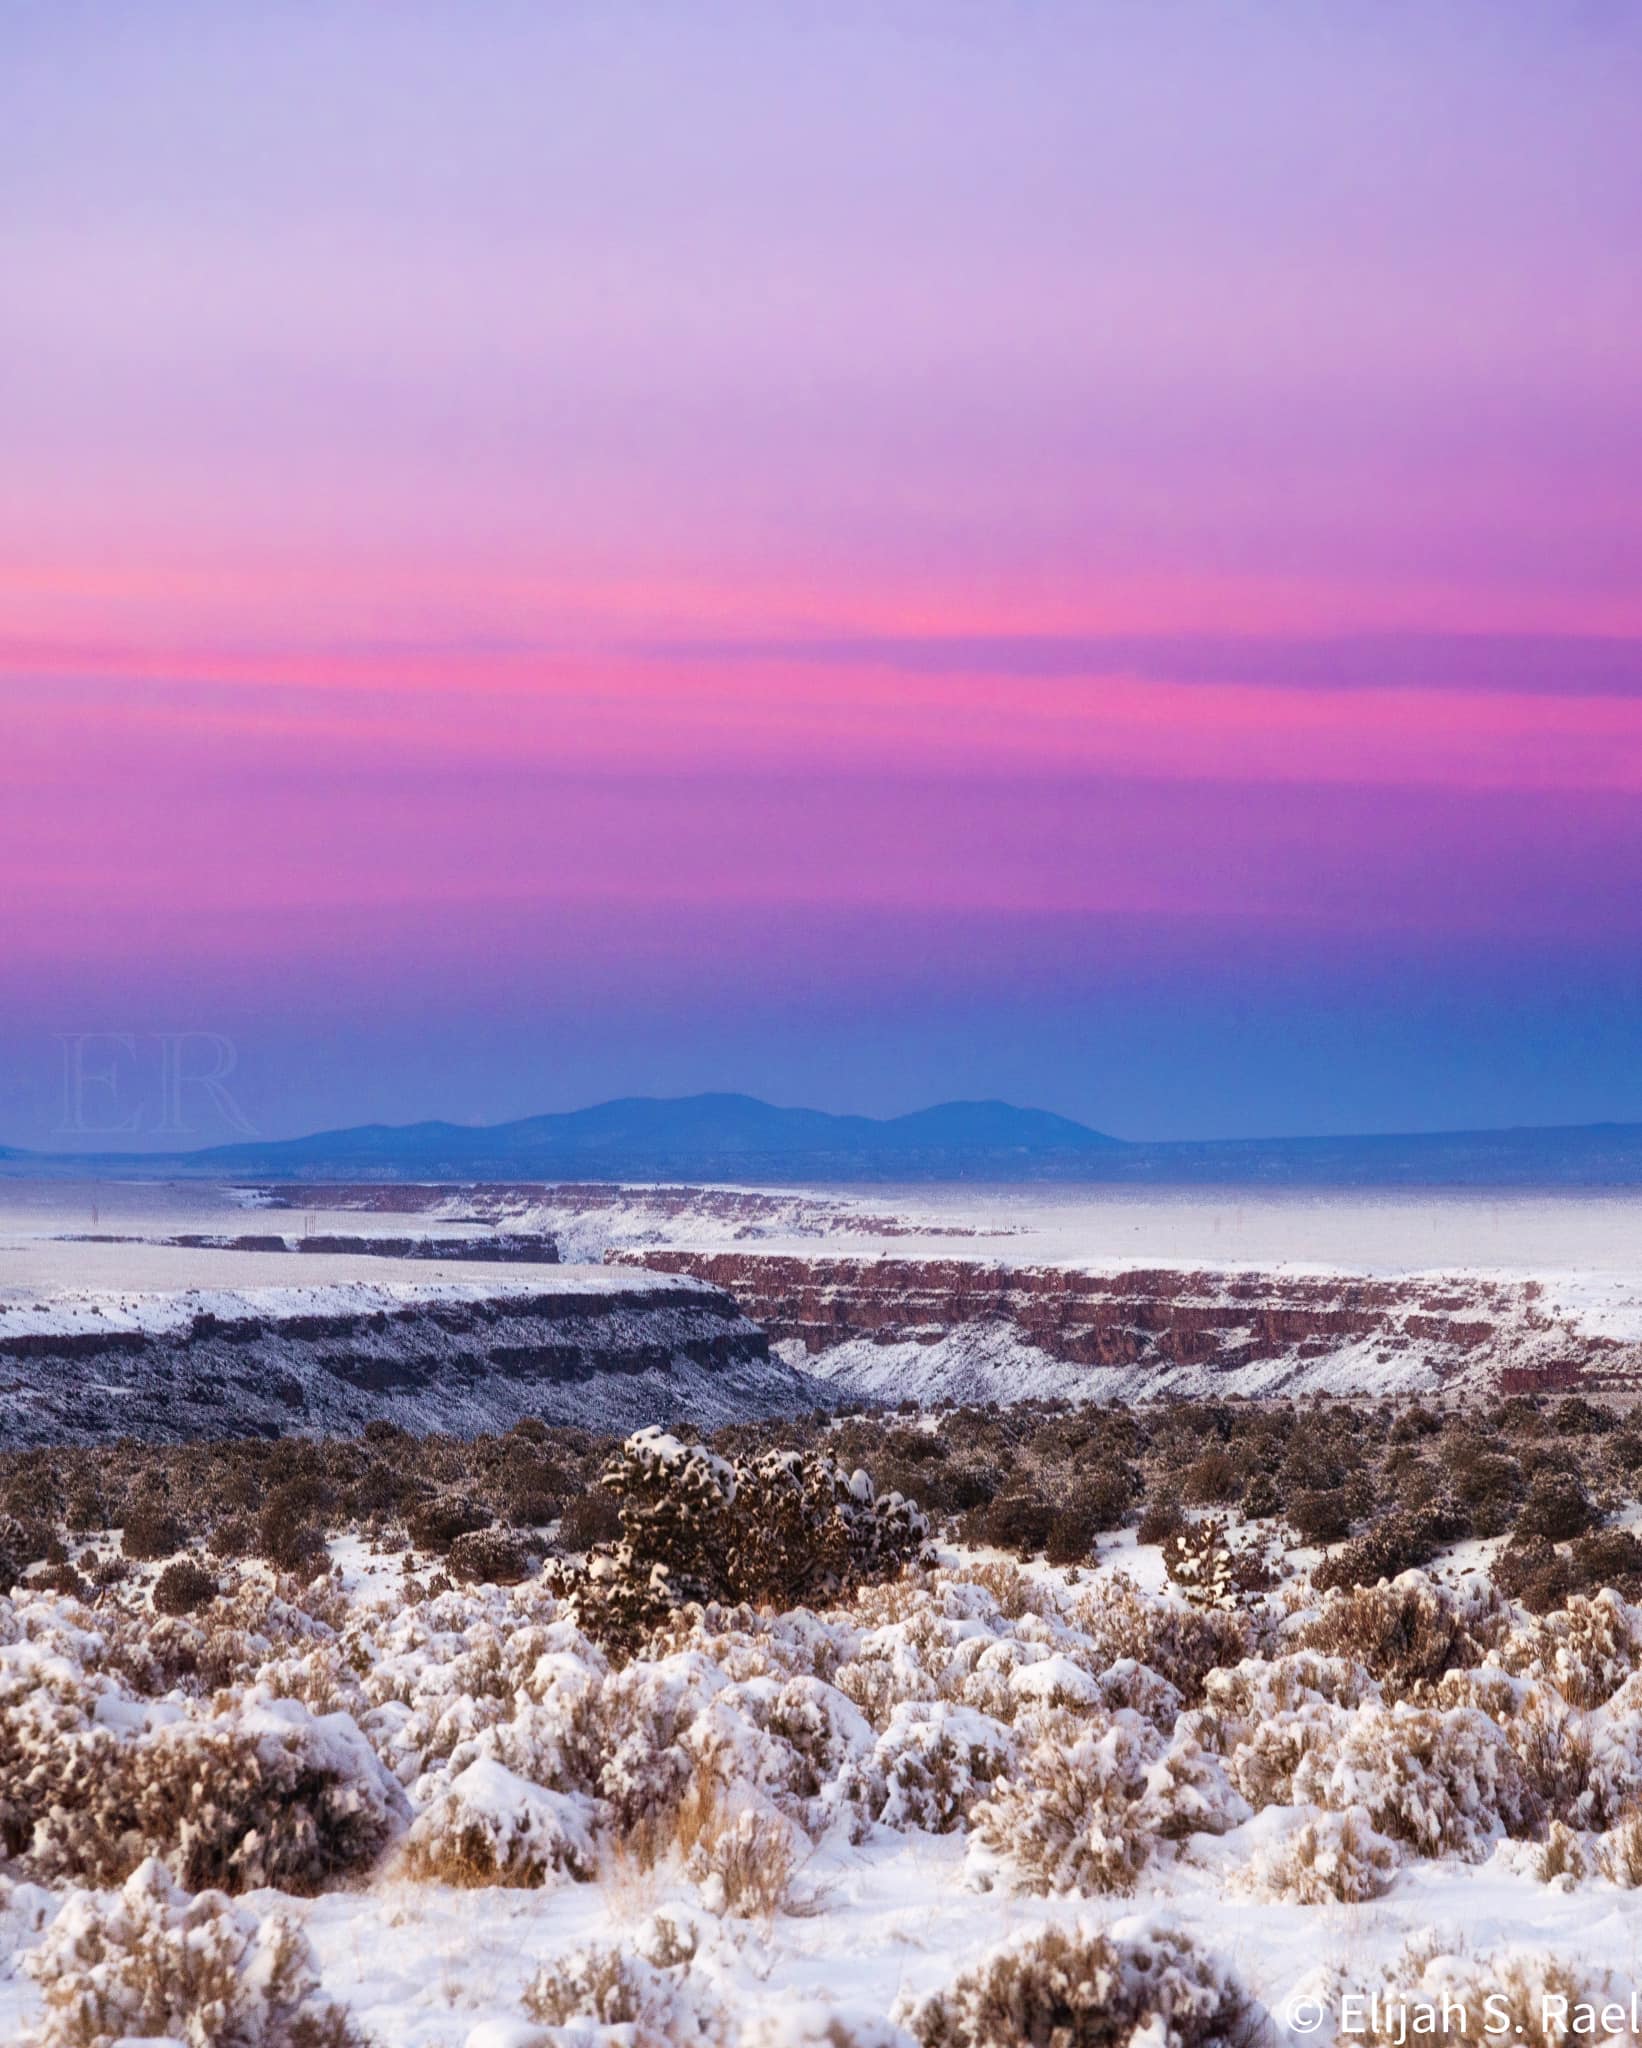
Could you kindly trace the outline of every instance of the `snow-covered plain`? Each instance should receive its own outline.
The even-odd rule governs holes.
[[[1048,1396],[1121,1400],[1169,1395],[1417,1392],[1590,1374],[1611,1393],[1642,1385],[1642,1193],[1501,1194],[974,1188],[764,1190],[662,1186],[292,1187],[38,1182],[0,1179],[0,1331],[172,1325],[228,1294],[234,1314],[253,1296],[271,1314],[323,1313],[365,1303],[492,1300],[542,1286],[542,1266],[239,1250],[165,1242],[186,1235],[425,1239],[476,1243],[518,1231],[556,1242],[564,1259],[554,1283],[598,1292],[601,1260],[619,1261],[631,1285],[649,1263],[715,1280],[766,1326],[785,1365],[858,1398],[944,1402]],[[1002,1303],[978,1317],[942,1307],[942,1268],[1035,1276],[1036,1299]],[[1113,1310],[1072,1298],[1046,1309],[1060,1273],[1088,1277],[1130,1302]],[[1187,1332],[1184,1344],[1158,1340],[1160,1318]],[[1362,1282],[1382,1291],[1364,1316]]]
[[[1146,1950],[1178,1932],[1244,1988],[1271,2042],[1351,2039],[1349,1996],[1447,1989],[1474,2004],[1466,2036],[1485,2039],[1484,1996],[1541,1987],[1628,1999],[1642,1975],[1637,1806],[1642,1790],[1642,1613],[1606,1596],[1542,1621],[1497,1609],[1471,1553],[1401,1581],[1354,1623],[1292,1582],[1249,1615],[1193,1610],[1165,1588],[1158,1558],[1124,1534],[1080,1574],[948,1550],[940,1567],[826,1614],[744,1615],[679,1631],[674,1646],[615,1669],[539,1585],[428,1594],[398,1561],[338,1542],[335,1579],[304,1595],[247,1567],[224,1618],[246,1638],[239,1669],[207,1696],[186,1679],[169,1688],[130,1656],[152,1569],[95,1612],[38,1592],[0,1603],[0,1705],[25,1756],[112,1738],[163,1755],[196,1731],[296,1751],[379,1831],[382,1850],[311,1898],[254,1883],[220,1913],[247,1954],[238,1991],[255,2019],[258,1964],[279,1918],[301,1930],[307,1998],[338,2001],[382,2048],[502,2048],[707,2041],[771,2048],[943,2041],[923,2005],[989,1953],[1048,1927],[1094,1929]],[[194,1914],[151,1865],[119,1891],[50,1877],[90,1853],[59,1814],[0,1875],[0,2039],[66,2048],[118,2036],[66,2030],[66,2011],[117,2008],[120,1942]],[[1397,1668],[1397,1602],[1472,1631],[1472,1660],[1425,1687]],[[586,1951],[624,1954],[623,2004],[597,2005]],[[247,2030],[176,2032],[192,2048],[308,2038]],[[203,1621],[160,1625],[174,1662]],[[1162,2027],[1133,2034],[1136,2048],[1180,2038]],[[1075,2041],[1130,2039],[1117,2020]]]

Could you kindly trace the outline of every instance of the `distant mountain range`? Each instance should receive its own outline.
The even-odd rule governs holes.
[[[195,1174],[251,1180],[524,1181],[704,1180],[755,1184],[1062,1181],[1124,1184],[1510,1188],[1642,1185],[1642,1125],[1616,1124],[1409,1135],[1142,1143],[1122,1141],[1061,1116],[993,1101],[948,1103],[890,1120],[779,1107],[740,1094],[709,1094],[680,1098],[628,1098],[577,1111],[482,1127],[429,1122],[405,1126],[370,1125],[287,1140],[242,1143],[175,1155],[53,1156],[0,1148],[0,1171]]]

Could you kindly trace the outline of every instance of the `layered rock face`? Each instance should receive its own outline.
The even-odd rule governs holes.
[[[451,1263],[510,1264],[559,1264],[561,1258],[556,1240],[546,1233],[497,1231],[481,1236],[403,1235],[399,1236],[316,1233],[294,1237],[274,1232],[234,1233],[183,1233],[151,1238],[129,1238],[107,1233],[66,1233],[61,1241],[94,1244],[153,1243],[173,1249],[405,1259]]]
[[[595,1274],[600,1286],[480,1288],[283,1288],[212,1297],[210,1307],[127,1297],[99,1328],[94,1307],[64,1320],[44,1311],[0,1316],[0,1441],[9,1446],[94,1442],[126,1434],[153,1442],[210,1436],[353,1433],[380,1417],[412,1430],[469,1433],[507,1428],[528,1414],[620,1434],[650,1422],[689,1419],[704,1425],[813,1407],[825,1394],[807,1375],[771,1355],[765,1335],[723,1291],[687,1280],[659,1282]]]
[[[1385,1278],[1345,1274],[1011,1265],[955,1258],[903,1259],[654,1250],[642,1255],[651,1270],[692,1275],[729,1291],[778,1345],[822,1376],[862,1392],[930,1398],[1017,1398],[1031,1392],[1085,1397],[1195,1391],[1391,1390],[1486,1378],[1506,1390],[1623,1380],[1642,1367],[1642,1348],[1579,1332],[1544,1306],[1537,1281],[1479,1274]]]

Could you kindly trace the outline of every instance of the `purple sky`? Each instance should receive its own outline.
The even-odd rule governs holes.
[[[827,1107],[895,1111],[954,1094],[1008,1094],[1138,1137],[1642,1117],[1642,13],[1626,4],[1244,0],[900,6],[79,6],[8,9],[0,69],[0,1142],[58,1143],[64,1034],[122,1033],[120,1106],[153,1117],[157,1032],[231,1038],[245,1115],[269,1135],[362,1118],[499,1117],[628,1093],[730,1086]]]

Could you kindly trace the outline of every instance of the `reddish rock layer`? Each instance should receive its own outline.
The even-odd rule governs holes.
[[[1556,1327],[1538,1310],[1536,1284],[1478,1277],[1462,1285],[1446,1280],[1162,1269],[1103,1272],[1061,1267],[1016,1267],[958,1259],[873,1259],[649,1250],[613,1252],[610,1260],[699,1278],[724,1288],[774,1340],[799,1340],[813,1356],[852,1339],[933,1344],[958,1326],[980,1322],[1012,1326],[1023,1339],[1058,1361],[1097,1368],[1196,1366],[1227,1369],[1269,1361],[1319,1359],[1348,1346],[1370,1345],[1384,1359],[1417,1353],[1444,1371],[1460,1369],[1498,1344],[1531,1342],[1535,1357],[1514,1367],[1519,1375],[1578,1373],[1591,1361],[1583,1343],[1562,1349]]]

